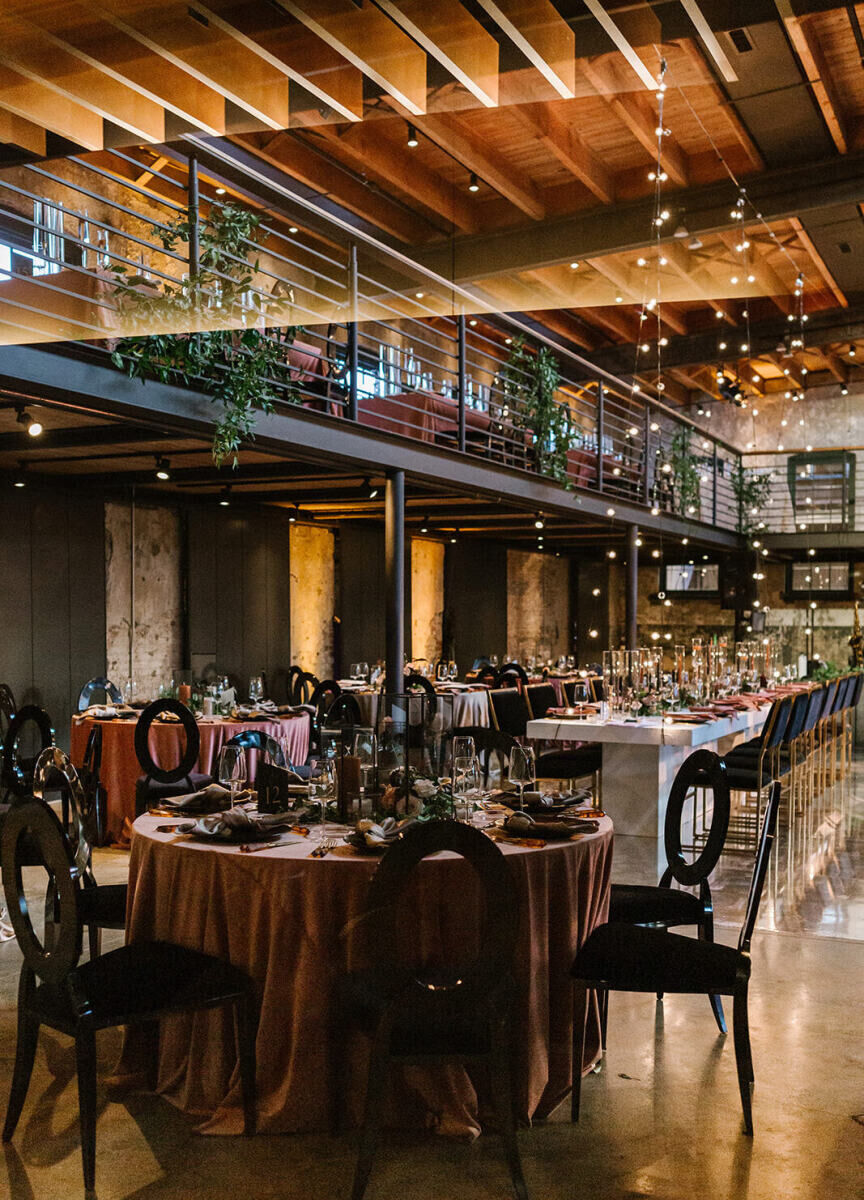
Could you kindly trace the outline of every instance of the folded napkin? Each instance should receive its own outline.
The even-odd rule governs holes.
[[[399,821],[392,817],[387,817],[379,824],[369,819],[359,820],[355,830],[346,836],[345,841],[357,848],[363,850],[382,850],[393,844],[405,830],[409,828],[415,821],[415,817],[409,817]]]
[[[233,796],[230,790],[217,783],[213,783],[202,789],[193,793],[178,796],[160,801],[158,807],[162,809],[195,814],[217,813],[232,807]],[[249,799],[252,793],[248,790],[238,793],[236,801]]]
[[[231,808],[219,813],[200,817],[197,821],[182,824],[177,827],[177,832],[191,834],[195,837],[210,840],[242,843],[268,840],[278,831],[289,828],[294,818],[282,813],[251,815],[241,808]]]
[[[82,712],[77,714],[75,719],[80,721],[88,718],[95,719],[110,719],[120,716],[120,711],[117,707],[109,705],[92,705]]]
[[[535,821],[527,812],[514,813],[505,820],[502,827],[505,832],[513,836],[522,838],[565,839],[577,833],[592,833],[598,831],[599,825],[596,820],[584,819],[575,817]]]

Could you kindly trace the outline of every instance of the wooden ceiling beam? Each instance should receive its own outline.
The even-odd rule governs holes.
[[[307,28],[269,6],[251,5],[245,0],[209,0],[197,6],[215,26],[288,79],[298,84],[336,117],[353,122],[363,120],[363,75],[356,67],[348,63],[333,47]]]
[[[458,0],[436,0],[432,5],[426,0],[376,0],[379,7],[433,58],[437,61],[471,94],[485,107],[497,107],[499,98],[499,48],[497,42]]]
[[[554,157],[602,203],[611,205],[616,197],[613,177],[601,160],[580,136],[573,127],[566,124],[546,105],[535,104],[531,105],[513,105],[510,111]]]
[[[544,326],[552,332],[556,333],[585,350],[592,350],[596,344],[596,340],[591,339],[584,327],[574,317],[564,310],[527,311],[526,316]]]
[[[800,219],[793,216],[790,220],[790,224],[795,231],[800,242],[804,247],[821,277],[841,307],[848,307],[849,301],[837,283],[828,267],[803,225]]]
[[[322,137],[339,158],[347,162],[356,170],[376,174],[396,190],[406,193],[415,202],[447,221],[460,231],[475,231],[482,226],[481,217],[470,193],[466,193],[423,164],[419,150],[398,146],[386,136],[384,121],[350,126],[326,126],[315,130],[313,137]]]
[[[562,99],[572,98],[576,95],[575,37],[572,29],[549,0],[478,0],[478,2],[527,59],[543,76]]]
[[[798,56],[833,141],[841,154],[847,154],[849,149],[845,116],[837,89],[831,76],[819,39],[818,32],[812,28],[812,19],[798,17],[794,12],[790,0],[775,0],[775,5],[782,19],[788,36]]]
[[[657,159],[657,113],[654,103],[643,93],[629,93],[623,100],[607,91],[608,84],[595,66],[585,59],[580,64],[583,72],[610,109],[642,146],[652,161]],[[686,154],[670,135],[662,138],[660,161],[670,180],[681,188],[689,185],[690,173]]]
[[[758,286],[762,288],[764,293],[785,316],[793,311],[793,301],[790,288],[777,274],[764,255],[760,257],[755,251],[755,246],[751,245],[752,261],[740,265],[740,270],[753,275]],[[729,232],[719,233],[719,241],[733,254],[733,266],[738,262],[736,247],[739,243],[740,234]]]
[[[613,283],[622,295],[641,307],[643,299],[641,287],[634,284],[627,269],[609,258],[585,259],[588,265]],[[660,306],[660,321],[679,334],[687,332],[686,322],[668,304]],[[656,313],[652,319],[656,320]]]
[[[97,115],[127,130],[135,140],[156,143],[165,141],[165,114],[162,105],[144,97],[113,78],[85,63],[64,48],[62,42],[17,15],[0,18],[0,60],[17,72]]]
[[[721,112],[733,137],[743,149],[754,171],[760,171],[765,169],[764,159],[752,139],[746,127],[736,112],[734,107],[714,81],[713,76],[705,61],[704,55],[696,42],[691,39],[680,39],[676,44],[704,76],[704,83],[709,89],[719,112]]]
[[[413,115],[418,116],[426,111],[427,93],[427,64],[425,52],[380,9],[369,3],[359,8],[350,0],[280,0],[280,6],[306,26]]]
[[[347,209],[373,222],[380,228],[407,245],[428,241],[432,230],[429,224],[373,190],[349,174],[323,159],[305,142],[282,131],[270,137],[260,134],[237,135],[234,139],[238,144],[290,176],[320,193],[332,197]]]
[[[152,53],[138,41],[119,30],[103,19],[81,0],[37,0],[26,9],[28,18],[46,32],[70,54],[163,107],[191,126],[215,136],[225,133],[225,106],[223,96],[163,57],[154,61]]]
[[[90,110],[0,63],[0,107],[30,122],[62,136],[89,150],[100,150],[103,146],[103,119]]]
[[[46,153],[46,133],[43,127],[12,112],[0,108],[0,143],[12,144],[37,156],[44,157]]]
[[[418,129],[428,138],[502,196],[535,220],[542,220],[545,215],[545,207],[539,191],[532,181],[523,177],[515,165],[497,154],[494,150],[471,133],[461,119],[451,114],[436,114],[432,116],[419,118],[415,122]]]
[[[152,0],[92,0],[92,8],[123,32],[215,91],[247,114],[255,126],[281,130],[290,125],[289,84],[284,73],[276,70],[221,29],[212,26],[203,14],[196,14],[196,9],[154,9]]]

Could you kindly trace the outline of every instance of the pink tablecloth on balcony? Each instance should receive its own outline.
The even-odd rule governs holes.
[[[437,433],[455,433],[458,425],[458,402],[425,389],[382,397],[372,396],[360,400],[360,420],[363,425],[418,440],[434,442]],[[488,413],[466,407],[466,429],[487,432],[491,426]]]
[[[235,848],[190,842],[154,830],[161,818],[144,815],[135,822],[130,866],[127,929],[129,940],[162,939],[228,958],[254,978],[262,1005],[257,1050],[258,1128],[265,1133],[326,1130],[334,1113],[335,1089],[346,1079],[346,1106],[357,1120],[365,1091],[367,1044],[361,1036],[343,1042],[336,998],[340,975],[367,964],[360,914],[376,864],[343,846],[323,859],[312,859],[305,841],[248,856]],[[607,918],[612,851],[612,823],[604,817],[598,833],[574,842],[550,843],[543,849],[502,846],[517,888],[520,912],[514,967],[517,989],[513,1044],[514,1090],[520,1119],[545,1116],[567,1095],[571,1082],[572,991],[569,970],[575,954],[595,926]],[[204,1121],[203,1132],[238,1133],[243,1129],[231,1014],[216,1010],[166,1018],[160,1027],[158,1088],[174,1105]],[[414,961],[475,954],[481,927],[479,893],[472,868],[454,854],[443,854],[424,861],[403,907],[397,938]],[[472,1080],[461,1066],[442,1066],[393,1072],[387,1123],[434,1126],[441,1133],[471,1135],[479,1130],[478,1097]],[[114,1082],[137,1083],[141,1068],[139,1030],[130,1029]],[[599,1026],[591,1008],[583,1072],[599,1053]]]
[[[135,754],[134,743],[136,721],[132,720],[102,721],[102,757],[100,777],[107,794],[107,831],[114,840],[121,835],[125,819],[135,820],[135,783],[142,773]],[[310,724],[308,713],[265,721],[247,722],[206,718],[198,722],[201,738],[199,758],[194,770],[208,775],[216,770],[220,748],[235,734],[246,729],[259,729],[272,736],[287,738],[289,759],[295,763],[303,763],[308,755]],[[168,769],[179,761],[183,744],[181,726],[171,723],[155,723],[151,728],[149,743],[154,760]],[[79,767],[82,763],[89,734],[94,722],[89,717],[82,720],[72,718],[70,744],[72,763]],[[254,776],[256,753],[249,751],[250,774]]]

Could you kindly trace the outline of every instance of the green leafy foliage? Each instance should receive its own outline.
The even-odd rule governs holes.
[[[517,424],[531,433],[531,451],[535,467],[539,473],[569,487],[567,471],[568,464],[567,455],[573,440],[569,407],[555,399],[561,376],[554,355],[544,346],[535,353],[529,350],[523,338],[517,336],[513,341],[510,353],[502,368],[500,376],[504,395],[512,417]]]
[[[738,512],[737,531],[750,539],[757,530],[763,509],[770,495],[773,475],[760,473],[744,467],[740,459],[731,473],[731,484],[737,503]]]
[[[260,263],[248,260],[248,246],[259,238],[260,217],[238,205],[218,206],[196,224],[199,241],[199,269],[178,279],[154,281],[122,264],[114,264],[115,294],[126,323],[141,332],[120,339],[112,355],[113,363],[133,378],[196,386],[222,408],[214,430],[212,453],[217,466],[230,459],[236,467],[241,446],[253,437],[257,412],[272,412],[277,398],[300,401],[285,369],[288,350],[296,331],[291,327],[263,328],[264,311],[251,290]],[[193,214],[186,209],[173,223],[150,227],[168,254],[184,253],[193,233]],[[170,328],[232,323],[245,322],[240,328],[216,328],[184,333],[163,332]]]
[[[687,426],[682,425],[677,428],[670,442],[669,460],[673,484],[675,510],[682,515],[699,517],[701,508],[701,478],[699,469],[700,457],[692,452],[691,443],[692,430]],[[691,507],[695,512],[690,512]]]

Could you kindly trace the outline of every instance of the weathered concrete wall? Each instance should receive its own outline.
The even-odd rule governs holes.
[[[411,643],[410,654],[412,659],[424,658],[432,662],[442,656],[443,630],[445,545],[440,542],[415,537],[411,542]]]
[[[150,694],[181,664],[182,646],[181,623],[181,535],[179,514],[172,508],[110,502],[105,505],[106,614],[106,652],[108,676],[119,686],[132,675],[145,695]]]
[[[706,421],[694,412],[688,415],[709,433],[733,444],[743,451],[776,452],[779,444],[783,444],[787,451],[804,450],[807,444],[820,448],[854,448],[864,446],[864,383],[851,382],[848,395],[842,396],[839,383],[808,390],[803,401],[787,400],[783,391],[750,401],[747,410],[739,409],[728,403],[715,402],[710,405],[711,419]]]
[[[290,530],[290,561],[291,581],[290,604],[290,639],[292,660],[321,679],[332,677],[334,672],[333,618],[336,610],[334,553],[335,537],[331,530],[310,525],[294,524]]]
[[[530,655],[538,655],[544,658],[555,657],[569,652],[569,561],[552,555],[509,550],[507,556],[507,639],[508,655],[516,655],[520,658]]]

